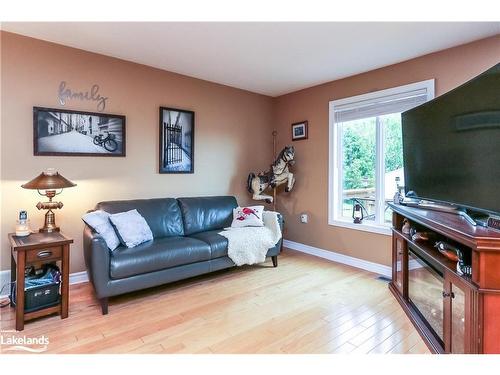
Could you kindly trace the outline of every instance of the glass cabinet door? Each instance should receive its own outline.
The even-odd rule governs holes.
[[[465,295],[464,291],[454,284],[451,284],[451,290],[452,294],[451,303],[451,353],[461,354],[465,352]]]
[[[401,238],[394,236],[393,239],[394,242],[393,247],[394,254],[393,254],[395,265],[394,263],[393,276],[393,280],[394,284],[402,295],[405,295],[404,290],[404,284],[403,277],[404,279],[403,270],[403,263],[405,258],[405,254],[407,251],[407,242]]]
[[[467,353],[470,338],[469,326],[468,305],[470,302],[470,290],[458,276],[447,273],[445,277],[445,287],[443,293],[445,312],[445,350],[447,353],[460,354]]]

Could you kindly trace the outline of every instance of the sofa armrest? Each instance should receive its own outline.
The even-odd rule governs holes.
[[[266,256],[275,257],[281,252],[283,241],[284,220],[283,216],[279,213],[278,214],[278,223],[279,223],[282,234],[282,235],[278,242],[273,247],[269,249],[266,255]],[[273,259],[273,263],[275,263],[276,259]]]
[[[283,237],[284,223],[284,219],[282,214],[278,213],[278,220],[282,234],[282,238]]]
[[[107,296],[106,291],[110,277],[109,278],[110,258],[110,251],[105,242],[102,236],[98,234],[85,224],[85,227],[83,233],[84,257],[90,281],[93,285],[98,298],[102,298]]]
[[[276,245],[278,252],[281,252],[282,247],[283,243],[284,231],[284,225],[285,223],[283,215],[282,216],[279,212],[278,214],[278,220],[281,231],[281,238],[277,244]]]

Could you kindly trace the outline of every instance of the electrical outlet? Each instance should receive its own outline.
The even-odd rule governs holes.
[[[300,219],[301,223],[308,223],[308,214],[303,213],[303,214],[300,215]]]

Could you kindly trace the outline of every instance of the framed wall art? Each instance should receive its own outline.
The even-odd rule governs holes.
[[[291,125],[292,135],[292,141],[295,141],[308,139],[308,121],[304,121],[300,122],[294,123]]]
[[[160,107],[159,136],[159,173],[194,173],[194,112],[192,111],[170,108]]]
[[[39,156],[109,156],[122,157],[126,155],[125,132],[125,116],[108,114],[37,107],[33,107],[33,133],[34,155]]]

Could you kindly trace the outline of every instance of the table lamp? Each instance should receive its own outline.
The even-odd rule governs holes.
[[[44,208],[48,210],[45,215],[45,222],[43,227],[39,229],[39,232],[57,232],[61,229],[55,224],[55,215],[52,209],[59,209],[63,207],[63,202],[53,202],[52,198],[61,193],[63,189],[76,186],[77,185],[60,175],[54,168],[49,168],[44,172],[30,181],[22,185],[23,188],[37,190],[40,195],[48,197],[49,201],[44,203],[40,202],[35,206],[40,210]],[[61,191],[55,191],[59,189]]]

